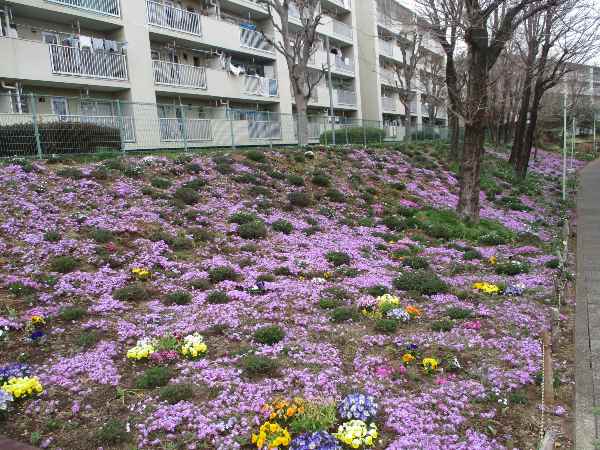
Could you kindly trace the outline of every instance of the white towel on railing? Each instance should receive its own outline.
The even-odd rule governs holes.
[[[93,50],[103,50],[104,48],[104,39],[98,38],[92,38],[92,46]]]
[[[117,52],[118,50],[118,46],[116,41],[110,40],[105,40],[105,42],[104,42],[106,50],[113,52]]]
[[[92,39],[90,36],[80,35],[79,39],[80,43],[80,47],[83,49],[84,48],[92,49]]]

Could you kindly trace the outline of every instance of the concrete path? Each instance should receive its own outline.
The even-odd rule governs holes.
[[[576,332],[576,405],[575,450],[595,450],[595,442],[600,443],[600,416],[593,414],[594,407],[600,406],[600,159],[588,165],[581,173],[577,205],[577,281]]]

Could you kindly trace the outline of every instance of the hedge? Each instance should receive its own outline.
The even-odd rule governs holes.
[[[336,144],[363,144],[366,136],[366,142],[380,142],[384,140],[385,136],[385,132],[383,129],[374,127],[349,127],[347,128],[336,128],[335,131]],[[333,138],[332,140],[333,133],[331,129],[321,134],[320,139],[320,144],[332,144]]]
[[[98,151],[116,151],[121,149],[121,140],[119,128],[95,124],[64,121],[66,122],[58,122],[38,123],[38,130],[43,154],[78,153],[90,153]],[[35,155],[37,150],[34,127],[32,123],[0,126],[0,157],[19,155]]]

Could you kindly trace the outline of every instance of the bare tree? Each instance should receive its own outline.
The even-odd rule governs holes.
[[[526,176],[536,133],[536,128],[541,102],[545,92],[559,85],[568,73],[579,67],[598,50],[599,28],[599,19],[589,14],[594,5],[585,0],[570,0],[541,11],[527,20],[534,25],[527,35],[527,44],[529,51],[535,53],[533,60],[528,59],[528,69],[534,73],[531,82],[532,97],[526,113],[519,116],[519,125],[525,130],[521,136],[516,135],[511,154],[511,162],[516,173],[521,179]],[[586,86],[587,79],[583,84],[574,81],[575,85]],[[572,80],[577,78],[574,73]]]
[[[434,17],[434,28],[437,23],[449,23],[460,29],[467,48],[468,60],[467,72],[468,76],[466,98],[462,105],[457,105],[465,124],[464,143],[460,157],[458,214],[462,217],[474,221],[479,221],[480,199],[480,178],[483,149],[488,112],[488,89],[490,72],[516,29],[523,21],[540,11],[546,9],[561,0],[421,0],[428,18]],[[448,28],[441,27],[437,32],[438,40],[443,47],[447,43]],[[460,16],[455,12],[460,10]]]
[[[287,64],[292,91],[295,100],[298,125],[298,141],[300,146],[308,144],[308,133],[307,110],[314,88],[319,84],[324,72],[315,78],[314,72],[308,69],[309,61],[317,50],[318,33],[317,28],[321,23],[322,17],[319,0],[258,0],[258,3],[266,5],[273,27],[277,33],[277,37],[264,36],[285,59]],[[289,14],[293,8],[301,23],[300,29],[295,31],[290,27]]]
[[[455,53],[460,30],[459,26],[463,16],[464,0],[416,0],[421,12],[426,21],[434,39],[439,43],[444,52],[446,61],[445,66],[445,79],[448,98],[448,124],[451,130],[450,149],[450,155],[452,159],[458,160],[460,131],[459,126],[461,111],[461,90],[459,86],[459,79],[456,68]]]
[[[420,73],[419,79],[424,92],[421,97],[423,102],[426,106],[430,122],[435,125],[439,111],[446,105],[447,97],[445,79],[445,64],[443,58],[430,52],[423,60],[423,67]]]
[[[396,75],[395,82],[398,92],[399,99],[405,110],[405,126],[406,134],[405,139],[410,140],[412,133],[411,105],[417,94],[415,91],[419,63],[425,56],[422,46],[423,42],[423,32],[417,23],[417,16],[411,16],[410,23],[402,24],[402,30],[394,36],[399,46],[402,58],[400,63],[392,63],[392,68]]]

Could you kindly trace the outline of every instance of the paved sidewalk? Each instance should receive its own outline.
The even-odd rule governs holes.
[[[600,405],[600,159],[586,166],[580,175],[580,185],[577,204],[577,287],[576,326],[575,336],[576,346],[576,399],[575,450],[595,450],[594,443],[600,440],[600,417],[593,415],[593,408]]]

